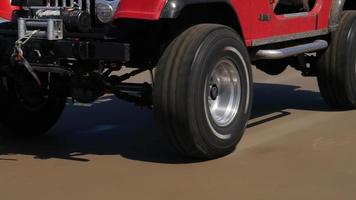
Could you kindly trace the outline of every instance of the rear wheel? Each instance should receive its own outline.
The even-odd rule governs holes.
[[[332,107],[338,109],[356,109],[356,56],[354,55],[356,51],[356,11],[345,11],[342,16],[338,30],[333,34],[330,46],[321,58],[318,64],[318,82],[321,93],[327,103]]]
[[[233,151],[243,134],[250,114],[252,94],[251,86],[252,80],[250,63],[246,47],[236,32],[225,26],[210,24],[201,24],[190,28],[175,39],[168,47],[160,60],[155,77],[154,104],[157,115],[170,139],[176,148],[186,156],[204,158],[214,158],[225,155]]]
[[[42,91],[33,86],[33,81],[26,82],[26,84],[21,84],[21,86],[11,79],[3,74],[0,74],[0,97],[1,95],[0,104],[0,133],[4,135],[30,137],[42,135],[48,131],[56,122],[60,116],[65,106],[66,98],[52,95],[50,90],[47,95],[43,96]]]

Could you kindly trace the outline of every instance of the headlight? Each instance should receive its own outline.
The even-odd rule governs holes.
[[[107,23],[111,21],[114,15],[114,11],[113,7],[109,4],[102,3],[98,3],[97,5],[96,3],[96,14],[99,20],[104,23]]]
[[[114,16],[115,13],[117,8],[120,1],[121,0],[97,0],[96,7],[96,14],[98,19],[103,23],[107,23],[111,21]]]

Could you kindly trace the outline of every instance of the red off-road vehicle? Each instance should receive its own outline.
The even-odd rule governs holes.
[[[282,72],[289,66],[301,71],[303,76],[317,76],[321,93],[329,105],[337,109],[356,109],[356,11],[356,3],[351,0],[136,0],[11,0],[0,0],[0,67],[0,108],[0,123],[3,129],[12,134],[37,135],[45,133],[58,119],[64,107],[67,98],[72,97],[75,101],[87,103],[92,102],[106,93],[113,93],[121,99],[153,107],[166,133],[176,148],[184,155],[205,158],[214,158],[230,153],[241,138],[250,115],[252,95],[252,80],[251,69],[252,65],[269,74],[277,75]],[[152,72],[152,83],[138,84],[124,82],[127,78],[148,70]],[[112,72],[121,70],[123,66],[135,68],[132,72],[119,76]]]

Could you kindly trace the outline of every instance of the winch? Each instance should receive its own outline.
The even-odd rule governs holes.
[[[92,23],[90,12],[91,12],[91,7],[90,0],[49,0],[45,1],[33,0],[29,0],[25,1],[13,1],[13,5],[21,5],[26,7],[29,11],[29,18],[18,18],[18,34],[19,38],[22,38],[30,33],[35,30],[39,30],[33,37],[40,39],[54,40],[58,40],[63,39],[63,34],[65,31],[72,32],[86,32],[90,31]]]

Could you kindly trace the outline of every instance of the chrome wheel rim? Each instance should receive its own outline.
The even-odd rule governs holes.
[[[236,66],[233,61],[227,58],[224,58],[217,63],[212,70],[210,74],[205,82],[205,107],[214,123],[219,127],[227,127],[232,123],[236,116],[238,112],[241,100],[241,79],[238,71]]]

